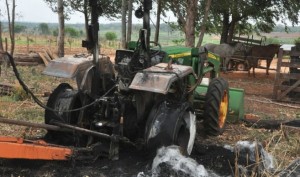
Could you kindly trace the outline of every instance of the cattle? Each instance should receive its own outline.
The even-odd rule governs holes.
[[[253,77],[255,77],[255,68],[257,68],[258,64],[258,60],[266,60],[267,66],[266,71],[266,75],[269,75],[269,71],[270,65],[276,53],[277,55],[279,51],[279,49],[281,45],[275,44],[268,44],[270,45],[262,46],[253,46],[246,50],[245,54],[245,58],[248,63],[248,74],[250,77],[250,71],[252,67],[253,69]]]
[[[232,58],[233,54],[238,51],[245,51],[245,47],[243,43],[239,43],[235,42],[236,43],[226,44],[225,43],[218,45],[219,44],[215,44],[209,43],[204,45],[205,48],[207,48],[207,50],[218,55],[219,55],[222,60],[223,68],[224,71],[226,71],[231,58]]]

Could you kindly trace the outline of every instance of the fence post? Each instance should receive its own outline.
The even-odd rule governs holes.
[[[6,37],[5,39],[5,50],[7,53],[8,49],[8,42]]]
[[[29,54],[29,37],[27,35],[27,54]]]

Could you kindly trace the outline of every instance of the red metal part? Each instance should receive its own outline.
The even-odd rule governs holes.
[[[42,140],[33,141],[29,141],[22,139],[24,138],[8,137],[0,137],[0,158],[13,159],[23,159],[44,160],[68,160],[71,156],[73,154],[73,150],[69,148],[56,146],[49,144]]]

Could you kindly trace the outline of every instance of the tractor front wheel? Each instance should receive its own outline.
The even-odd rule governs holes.
[[[181,148],[183,154],[190,155],[193,147],[196,134],[196,117],[191,107],[188,102],[180,104],[170,104],[165,101],[155,105],[152,109],[149,115],[146,126],[145,136],[147,148],[149,152],[155,151],[162,146],[177,145]]]
[[[222,78],[215,78],[210,82],[205,99],[204,112],[204,125],[205,131],[207,135],[217,136],[223,133],[227,116],[228,115],[229,101],[229,91],[228,82]]]

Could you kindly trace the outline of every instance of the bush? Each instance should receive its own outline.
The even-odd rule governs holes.
[[[294,44],[299,44],[300,42],[300,36],[298,39],[297,37],[294,41]]]
[[[57,37],[58,35],[58,29],[54,29],[56,30],[53,30],[52,35],[53,33],[53,36]]]
[[[70,27],[66,27],[65,29],[65,33],[71,37],[79,37],[79,31],[78,31],[74,28]]]
[[[42,33],[40,34],[46,35],[50,33],[49,27],[47,23],[40,23],[38,27],[38,30]]]
[[[281,42],[279,39],[275,38],[267,38],[266,40],[266,44],[280,44]]]
[[[182,45],[185,41],[185,39],[175,39],[171,41],[176,45]]]
[[[105,35],[106,40],[113,41],[117,39],[117,34],[114,32],[106,32]]]

